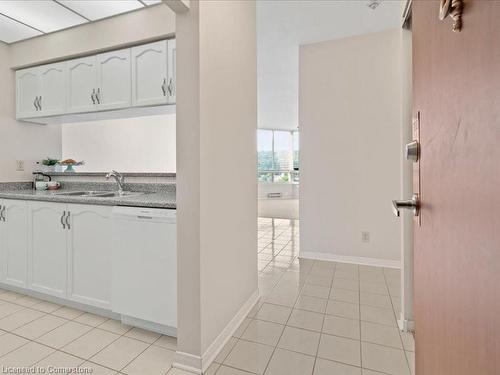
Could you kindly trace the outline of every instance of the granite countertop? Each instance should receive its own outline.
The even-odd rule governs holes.
[[[59,193],[81,190],[81,191],[96,190],[109,191],[109,189],[90,189],[85,186],[73,186],[67,189],[65,188],[55,191],[38,191],[28,188],[27,185],[21,184],[16,186],[5,186],[2,190],[0,187],[0,199],[11,199],[37,201],[42,201],[58,203],[71,203],[97,205],[120,206],[145,207],[156,208],[176,209],[176,193],[175,189],[161,189],[157,191],[149,189],[131,189],[131,191],[145,191],[145,193],[135,195],[119,197],[91,197],[62,195]]]
[[[65,172],[45,171],[41,170],[39,171],[34,171],[33,174],[43,173],[43,174],[56,177],[60,176],[67,177],[103,177],[107,175],[107,172]],[[143,173],[139,172],[135,173],[128,172],[124,172],[120,174],[125,177],[171,177],[175,178],[177,173]]]

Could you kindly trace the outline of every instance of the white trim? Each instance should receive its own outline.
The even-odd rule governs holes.
[[[212,363],[220,352],[236,331],[243,321],[258,302],[259,298],[259,292],[257,289],[243,305],[237,313],[226,326],[207,349],[201,357],[187,353],[176,351],[176,358],[172,366],[199,375],[204,373]]]
[[[316,260],[333,261],[342,263],[346,263],[364,265],[381,267],[390,268],[401,269],[401,261],[397,260],[382,259],[365,257],[361,257],[340,255],[327,253],[303,251],[299,253],[299,258],[311,259]]]
[[[176,354],[175,359],[172,365],[173,368],[177,368],[195,374],[202,375],[202,360],[200,356],[196,356],[188,353],[177,351]]]
[[[407,319],[403,319],[401,315],[401,318],[397,321],[399,329],[404,332],[413,332],[415,329],[415,322],[412,320]]]
[[[174,13],[178,14],[182,14],[188,12],[190,8],[190,0],[163,0],[163,3],[167,5]]]
[[[46,294],[37,290],[28,289],[16,286],[11,285],[0,281],[0,288],[22,294],[32,297],[37,298],[41,300],[77,309],[97,315],[117,320],[121,320],[121,315],[108,309],[100,307],[90,305],[60,297]],[[15,304],[15,300],[11,303]]]
[[[239,327],[259,300],[259,291],[257,289],[244,304],[233,318],[207,349],[202,356],[202,369],[204,373],[216,358],[216,357]]]
[[[177,328],[175,327],[165,325],[158,323],[147,321],[142,319],[129,316],[121,314],[121,322],[126,325],[132,326],[159,333],[169,336],[173,337],[177,337]]]

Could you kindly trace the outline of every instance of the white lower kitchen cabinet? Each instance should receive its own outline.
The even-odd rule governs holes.
[[[29,275],[28,280],[30,289],[58,297],[65,298],[67,290],[67,265],[68,261],[67,252],[67,241],[68,233],[65,221],[67,208],[67,204],[40,202],[31,202],[29,205],[29,256],[28,265]]]
[[[0,262],[1,268],[0,273],[2,282],[15,286],[25,288],[27,283],[27,269],[28,233],[27,229],[28,225],[27,218],[27,205],[26,201],[9,200],[0,200]]]
[[[124,323],[172,335],[176,334],[177,316],[176,210],[102,206],[2,199],[0,203],[0,287],[13,286],[13,290],[24,290],[38,297],[46,296],[57,297],[47,299],[60,303],[65,303],[98,312],[119,314]]]
[[[68,253],[69,258],[68,267],[69,273],[68,298],[74,301],[99,307],[110,309],[111,305],[112,246],[112,228],[111,215],[112,207],[106,206],[76,205],[72,204],[67,206],[70,226],[69,230]]]

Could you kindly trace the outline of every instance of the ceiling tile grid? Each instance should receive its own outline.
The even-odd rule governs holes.
[[[8,44],[45,34],[124,13],[134,11],[149,6],[161,3],[161,0],[47,0],[0,0],[0,41]]]

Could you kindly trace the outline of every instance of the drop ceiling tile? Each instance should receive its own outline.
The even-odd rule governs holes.
[[[21,1],[15,0],[2,0],[0,3],[0,13],[26,24],[45,33],[67,28],[73,26],[86,22],[84,18],[67,9],[53,1],[43,0],[25,0]]]
[[[24,39],[36,36],[42,34],[42,33],[22,24],[0,14],[0,41],[7,43],[12,43]]]
[[[138,9],[145,7],[139,0],[102,0],[98,1],[92,0],[58,0],[58,2],[71,9],[83,16],[92,21],[104,18]]]

